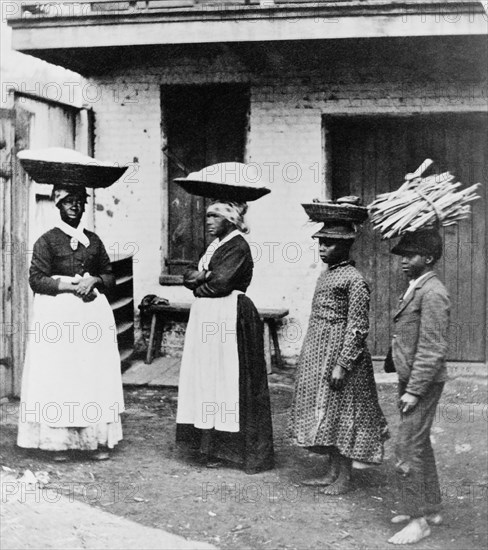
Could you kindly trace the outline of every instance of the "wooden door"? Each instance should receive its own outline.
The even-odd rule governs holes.
[[[452,301],[452,309],[449,339],[449,360],[483,363],[486,359],[487,271],[486,267],[488,160],[488,115],[444,114],[436,115],[397,117],[344,117],[326,118],[324,124],[329,161],[332,192],[334,197],[351,194],[359,195],[367,205],[377,194],[397,189],[403,181],[405,174],[417,168],[425,158],[434,159],[439,172],[450,171],[466,186],[481,182],[481,200],[474,202],[472,219],[443,230],[444,254],[436,269],[448,288]],[[382,241],[367,223],[354,249],[358,266],[370,283],[372,291],[370,344],[373,355],[381,356],[386,353],[392,334],[391,316],[397,305],[398,298],[406,288],[405,278],[400,269],[398,257],[390,255],[391,241]]]
[[[13,110],[0,109],[0,150],[1,154],[0,177],[0,228],[2,235],[2,253],[0,269],[0,281],[2,288],[2,315],[0,327],[0,395],[20,395],[20,390],[32,295],[28,285],[28,272],[30,264],[32,245],[38,236],[53,225],[52,220],[59,218],[51,200],[51,186],[33,184],[21,167],[16,155],[20,150],[31,147],[60,146],[74,147],[76,137],[87,144],[90,140],[91,125],[80,123],[80,113],[78,109],[53,104],[42,99],[25,98],[20,94],[16,94]]]
[[[184,168],[189,172],[197,171],[209,165],[222,162],[243,162],[247,131],[249,104],[249,92],[247,86],[235,85],[206,85],[202,86],[163,86],[162,91],[163,131],[167,146],[168,210],[168,256],[166,260],[167,272],[171,275],[181,275],[189,264],[196,262],[204,250],[206,245],[205,224],[205,214],[206,202],[203,198],[190,195],[180,188],[173,180],[186,175]]]

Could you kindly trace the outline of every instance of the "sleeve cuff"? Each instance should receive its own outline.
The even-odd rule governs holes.
[[[339,366],[343,368],[343,369],[347,371],[351,371],[352,370],[352,366],[350,364],[340,360],[337,362],[337,366]]]
[[[407,393],[418,398],[422,397],[422,393],[421,393],[417,390],[412,390],[407,387],[405,391],[405,393]]]

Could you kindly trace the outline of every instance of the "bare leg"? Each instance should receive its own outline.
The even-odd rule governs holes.
[[[335,452],[331,451],[329,455],[329,466],[324,476],[302,480],[301,483],[307,486],[327,486],[331,484],[336,480],[339,475],[339,463]]]
[[[387,541],[390,543],[400,545],[416,543],[425,538],[432,534],[426,519],[427,518],[421,517],[412,519],[402,530],[398,532]]]
[[[352,466],[352,460],[343,456],[337,451],[335,453],[335,459],[338,464],[338,469],[339,473],[335,481],[323,489],[322,494],[335,495],[343,494],[349,491],[350,487],[351,472]]]
[[[437,526],[443,524],[443,516],[439,513],[432,513],[434,514],[429,514],[425,516],[425,518],[429,524]],[[397,524],[407,522],[411,520],[411,517],[408,515],[401,514],[396,516],[395,516],[390,520],[392,524]]]

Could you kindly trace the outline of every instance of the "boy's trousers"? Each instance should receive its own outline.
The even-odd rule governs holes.
[[[403,506],[401,513],[415,518],[438,512],[441,504],[441,494],[434,455],[430,439],[430,430],[435,417],[436,410],[445,382],[431,384],[427,393],[421,397],[414,409],[406,414],[400,412],[401,416],[395,451],[396,462],[395,467],[397,481]],[[400,381],[398,388],[400,398],[405,392],[407,383]]]

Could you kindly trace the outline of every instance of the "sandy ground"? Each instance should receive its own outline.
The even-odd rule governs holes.
[[[396,530],[388,521],[398,505],[393,476],[392,441],[387,442],[385,464],[375,469],[355,472],[354,489],[345,496],[326,497],[314,489],[300,485],[300,479],[320,473],[323,458],[289,445],[283,437],[291,394],[290,378],[282,377],[272,390],[277,465],[273,471],[250,476],[234,468],[208,469],[178,449],[174,443],[177,390],[161,388],[126,388],[127,411],[124,415],[124,439],[109,462],[93,462],[77,455],[68,463],[54,463],[48,453],[30,452],[15,447],[16,425],[15,403],[2,405],[0,464],[15,471],[4,470],[11,495],[2,495],[2,548],[204,548],[202,542],[189,546],[176,546],[185,543],[161,531],[231,549],[381,549],[391,547],[386,541]],[[444,392],[432,432],[445,504],[445,525],[433,528],[433,535],[414,547],[420,549],[456,550],[485,549],[488,544],[487,389],[485,384],[451,382]],[[12,478],[26,471],[47,472],[49,481],[37,498],[14,486]],[[396,389],[393,384],[379,384],[381,403],[394,435],[397,426]]]
[[[148,527],[98,509],[82,501],[65,496],[56,490],[15,481],[13,475],[2,473],[0,477],[2,490],[1,533],[1,548],[5,550],[30,549],[103,549],[182,550],[210,549],[215,547],[206,543],[190,541],[160,529]]]

